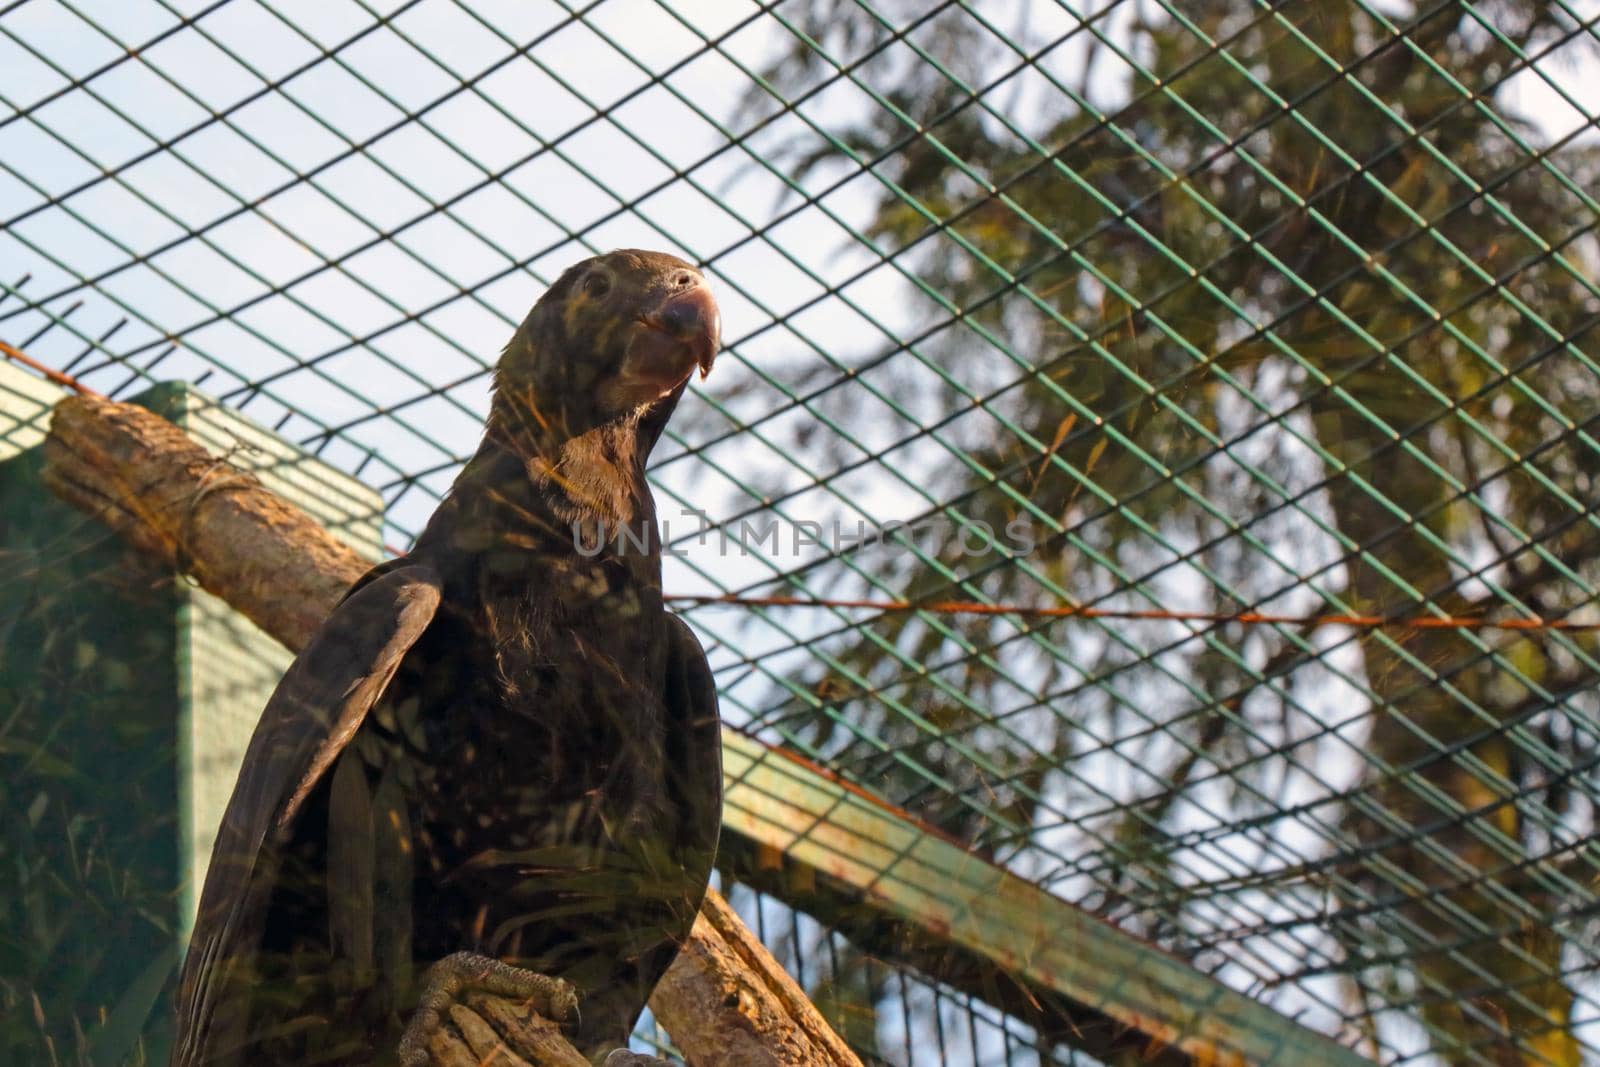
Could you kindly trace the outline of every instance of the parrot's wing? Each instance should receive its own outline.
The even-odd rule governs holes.
[[[268,840],[286,836],[303,801],[341,753],[385,690],[404,657],[433,619],[441,597],[440,579],[430,567],[403,558],[380,566],[354,587],[295,659],[266,705],[249,744],[217,836],[179,986],[173,1067],[197,1067],[231,1044],[229,1036],[216,1032],[217,997],[241,957],[256,950],[273,882],[271,871],[258,871]]]
[[[583,1025],[590,1038],[603,1034],[610,1043],[630,1033],[650,994],[689,935],[709,881],[720,833],[722,788],[721,734],[716,687],[704,653],[693,631],[681,619],[669,613],[665,616],[666,666],[662,696],[666,717],[662,762],[668,806],[675,812],[673,836],[639,834],[645,848],[626,860],[640,864],[638,871],[648,890],[670,910],[656,915],[662,936],[642,945],[613,971],[611,981],[585,992],[582,1004]],[[587,1055],[597,1050],[580,1046]]]
[[[669,790],[680,807],[694,814],[692,840],[683,843],[692,853],[699,852],[708,870],[715,852],[720,830],[723,781],[721,769],[721,727],[715,682],[705,654],[692,629],[679,617],[669,613],[666,618],[669,635],[666,704],[669,728],[666,758]]]

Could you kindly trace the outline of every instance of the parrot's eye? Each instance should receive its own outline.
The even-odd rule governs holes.
[[[589,295],[597,297],[604,296],[609,290],[611,286],[611,281],[608,275],[603,272],[596,271],[590,273],[584,278],[583,285]]]

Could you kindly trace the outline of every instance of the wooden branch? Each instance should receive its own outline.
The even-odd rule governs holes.
[[[779,1067],[792,1064],[839,1065],[860,1063],[856,1056],[819,1015],[799,986],[778,964],[716,891],[710,890],[691,935],[649,1002],[690,1062],[700,1067]],[[716,1005],[717,1011],[707,1014],[706,1005]]]
[[[538,1015],[521,1010],[505,999],[482,993],[468,993],[463,1004],[452,1004],[448,1010],[450,1025],[439,1030],[432,1038],[429,1051],[434,1067],[590,1067],[589,1062],[571,1046],[561,1034],[559,1025]]]
[[[288,648],[298,651],[350,586],[372,565],[298,508],[264,488],[258,479],[205,450],[176,425],[139,406],[79,395],[57,403],[45,442],[43,480],[58,496],[104,521],[127,541],[196,580],[201,587],[223,599]]]
[[[92,396],[76,396],[58,403],[45,445],[44,481],[57,495],[103,520],[129,542],[196,580],[293,651],[303,646],[345,591],[371,565],[309,517],[262,486],[259,480],[206,451],[170,422],[142,408]],[[799,988],[713,891],[679,957],[655,991],[650,1006],[695,1067],[861,1067]],[[543,1020],[531,1020],[513,1003],[479,996],[451,1009],[453,1028],[433,1051],[436,1067],[497,1063],[507,1067],[568,1067],[586,1062]]]

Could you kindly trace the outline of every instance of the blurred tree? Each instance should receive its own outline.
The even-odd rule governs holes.
[[[1042,540],[1015,562],[944,549],[893,556],[885,571],[909,597],[979,594],[998,601],[1196,609],[1563,617],[1591,600],[1598,579],[1594,421],[1600,413],[1595,226],[1600,157],[1591,139],[1548,144],[1496,94],[1532,57],[1596,40],[1561,2],[1437,4],[1403,17],[1366,4],[1115,3],[1047,40],[1037,6],[811,3],[792,13],[796,42],[766,73],[791,97],[832,78],[876,94],[859,119],[792,146],[795,177],[815,188],[870,163],[876,203],[864,238],[955,308],[903,351],[866,354],[858,373],[899,404],[951,416],[937,445],[910,427],[896,461],[969,521],[1028,520]],[[1264,966],[1271,987],[1343,975],[1340,1013],[1396,1052],[1395,1009],[1426,1029],[1425,1045],[1449,1063],[1578,1064],[1568,950],[1581,948],[1556,919],[1596,903],[1582,842],[1593,829],[1595,644],[1587,635],[1435,629],[1207,628],[1199,641],[1174,623],[1007,622],[899,614],[832,636],[833,664],[795,682],[832,698],[776,708],[770,721],[943,827],[1214,968],[1249,954],[1250,937],[1276,929],[1329,956]],[[1201,839],[1247,849],[1263,873],[1230,886],[1195,872]],[[1287,891],[1328,901],[1324,947],[1273,906]],[[816,400],[841,421],[869,413],[866,392],[850,387]],[[1227,837],[1248,822],[1260,838]]]

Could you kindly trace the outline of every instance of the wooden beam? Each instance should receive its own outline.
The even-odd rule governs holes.
[[[1143,1058],[1169,1062],[1351,1067],[1369,1064],[1364,1057],[1194,969],[1191,965],[978,857],[863,792],[843,784],[796,757],[724,729],[724,830],[812,869],[836,901],[844,892],[856,897],[852,926],[915,928],[917,960],[939,978],[937,959],[985,961],[1015,984],[1022,997],[1003,997],[1000,1006],[1010,1011],[1018,999],[1035,1001],[1039,1013],[1050,1014],[1050,1000],[1066,1013],[1053,1035],[1100,1055],[1133,1047]],[[838,906],[815,907],[826,895],[791,877],[763,887],[802,911],[839,913]]]

